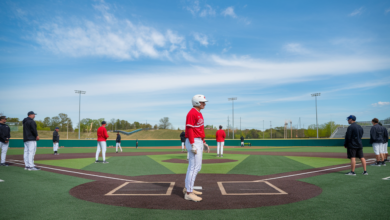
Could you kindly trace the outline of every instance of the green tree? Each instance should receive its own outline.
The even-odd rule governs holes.
[[[169,117],[163,117],[165,118],[161,118],[159,122],[160,122],[159,127],[161,129],[169,129],[171,127],[171,123],[169,121]]]

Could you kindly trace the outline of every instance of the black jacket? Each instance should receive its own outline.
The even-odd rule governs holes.
[[[389,136],[387,128],[383,127],[384,129],[384,142],[382,143],[388,143]]]
[[[23,120],[23,140],[24,142],[31,141],[36,141],[36,138],[38,135],[36,122],[32,119],[28,117]]]
[[[116,142],[119,143],[121,142],[121,138],[120,134],[117,134]]]
[[[59,135],[57,131],[54,131],[53,134],[53,142],[59,142]]]
[[[361,148],[363,147],[362,143],[362,139],[361,141],[364,131],[363,133],[363,128],[359,125],[355,123],[352,123],[348,128],[346,133],[345,138],[344,146],[348,148]]]
[[[0,142],[4,143],[9,140],[11,136],[10,135],[10,129],[8,125],[0,123]]]
[[[244,137],[243,136],[240,138],[242,143],[243,141],[244,143]]]
[[[383,143],[384,141],[384,130],[386,129],[378,124],[377,124],[373,126],[370,131],[370,143]]]
[[[185,132],[183,131],[180,135],[181,142],[185,142],[186,138],[185,136]]]

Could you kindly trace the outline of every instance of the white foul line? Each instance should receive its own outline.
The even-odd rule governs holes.
[[[130,182],[141,182],[143,181],[139,181],[123,179],[111,177],[103,176],[92,174],[78,172],[65,170],[54,168],[42,166],[38,166],[46,169],[48,169],[55,170],[63,172],[67,172],[71,173],[84,175],[97,177],[111,179],[116,180],[120,180]],[[14,160],[14,161],[18,161],[13,163],[15,163],[15,164],[24,165],[24,163],[18,163],[16,162],[20,162],[18,160]]]
[[[390,177],[385,177],[387,178],[381,178],[384,180],[389,180],[390,178]]]
[[[325,169],[321,170],[313,171],[302,173],[289,175],[285,176],[271,178],[259,180],[256,181],[265,181],[270,180],[283,178],[295,176],[304,175],[313,173],[322,172],[324,171],[337,169],[346,167],[350,167],[350,165],[346,165],[344,166],[343,166],[332,168]],[[369,160],[365,160],[367,161],[376,160],[374,159],[367,159]],[[356,166],[362,165],[360,164],[356,164]]]

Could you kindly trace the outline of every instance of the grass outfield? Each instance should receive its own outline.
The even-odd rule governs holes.
[[[6,181],[0,183],[0,189],[1,219],[110,219],[114,218],[151,219],[257,219],[261,218],[272,219],[388,219],[388,204],[387,200],[390,181],[381,180],[381,178],[389,176],[390,166],[384,167],[368,167],[369,176],[358,175],[353,177],[343,175],[345,171],[316,176],[299,180],[309,183],[314,184],[322,188],[322,192],[319,196],[303,201],[283,205],[245,209],[184,211],[178,210],[162,210],[131,208],[107,205],[77,199],[69,194],[69,190],[78,185],[92,181],[86,179],[44,171],[30,172],[18,167],[12,166],[8,167],[0,167],[0,178]],[[252,175],[265,175],[270,173],[279,172],[277,167],[285,172],[287,167],[299,170],[312,166],[317,166],[325,161],[315,163],[309,159],[295,158],[275,156],[250,155],[230,171],[236,173],[246,173]],[[115,170],[132,170],[132,175],[169,173],[172,171],[148,156],[136,156],[131,158],[125,157],[109,157],[111,163],[104,165],[107,170],[100,170],[111,173]],[[81,169],[91,170],[95,169],[93,165],[103,167],[102,164],[91,164]],[[361,173],[363,169],[357,168],[357,174]]]
[[[309,152],[340,153],[346,153],[346,149],[343,147],[268,147],[256,148],[246,147],[244,148],[239,147],[235,148],[226,148],[223,150],[228,151],[255,152],[259,151],[274,152]],[[179,146],[175,149],[164,149],[164,147],[158,148],[139,147],[138,149],[132,148],[123,148],[123,152],[176,152],[181,151],[181,147]],[[66,148],[60,148],[58,153],[92,153],[97,151],[95,147],[86,148],[86,147],[81,148],[73,147],[68,147]],[[7,154],[8,155],[19,155],[23,154],[24,148],[9,148]],[[52,148],[38,148],[36,154],[52,154],[53,152]],[[363,149],[364,153],[373,153],[372,147],[366,147]],[[115,153],[115,148],[107,148],[107,153]],[[211,152],[215,152],[217,147],[212,146]]]

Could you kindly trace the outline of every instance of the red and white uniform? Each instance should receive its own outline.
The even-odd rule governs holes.
[[[226,135],[226,134],[224,130],[221,129],[216,132],[217,149],[217,155],[223,155],[224,139],[225,141]]]
[[[96,161],[97,161],[99,157],[100,151],[102,151],[103,162],[104,160],[105,162],[106,146],[106,141],[109,136],[108,137],[107,131],[105,127],[102,126],[98,128],[97,133],[97,144]]]
[[[186,130],[185,132],[186,142],[185,142],[188,153],[189,159],[189,163],[186,176],[185,182],[185,186],[188,192],[192,192],[193,190],[195,180],[198,173],[201,169],[202,163],[202,158],[204,142],[205,135],[204,130],[204,121],[203,116],[196,108],[192,108],[187,115],[186,122]],[[192,144],[197,150],[197,154],[195,154],[191,151],[192,149]]]

